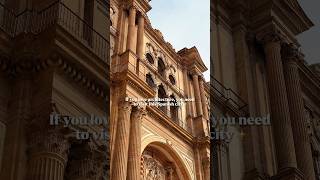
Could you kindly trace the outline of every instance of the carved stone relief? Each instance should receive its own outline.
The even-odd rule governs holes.
[[[143,167],[143,180],[165,180],[165,170],[162,164],[158,161],[152,157],[148,155],[143,155],[144,162]]]

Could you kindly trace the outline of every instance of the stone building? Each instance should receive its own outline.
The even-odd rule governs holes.
[[[219,126],[217,130],[229,131],[234,133],[233,139],[228,142],[224,140],[215,140],[213,144],[212,159],[212,171],[213,179],[224,180],[275,179],[273,180],[292,179],[314,180],[320,179],[319,152],[320,90],[319,65],[310,66],[306,63],[303,55],[299,49],[300,45],[295,36],[309,29],[314,26],[296,0],[280,0],[276,1],[266,0],[255,1],[247,0],[213,0],[211,6],[211,51],[212,55],[211,63],[213,64],[211,76],[212,100],[213,117],[265,117],[270,115],[271,125],[232,126],[228,125]]]
[[[106,179],[107,175],[108,160],[106,127],[108,122],[102,123],[100,118],[106,118],[108,110],[109,84],[107,76],[109,72],[108,64],[109,54],[109,5],[104,0],[0,0],[0,153],[0,180],[63,180]],[[82,123],[92,116],[97,123]],[[72,124],[67,125],[62,122],[66,119],[72,120]],[[49,117],[55,117],[59,115],[58,121]],[[81,124],[77,123],[80,118],[83,120]]]
[[[208,180],[210,175],[210,156],[208,116],[208,98],[209,88],[202,75],[207,69],[195,47],[175,51],[169,42],[165,41],[160,31],[153,28],[148,18],[147,13],[151,8],[148,0],[130,0],[126,1],[116,0],[111,0],[110,10],[111,16],[110,38],[111,52],[111,103],[110,131],[111,159],[111,169],[110,178],[117,180],[133,179],[138,180],[144,179],[149,180]],[[157,106],[150,104],[136,103],[141,99],[168,98],[172,104],[181,102],[181,100],[193,99],[193,101],[183,103],[179,106]],[[161,99],[159,103],[166,102]],[[170,8],[170,2],[167,7]]]

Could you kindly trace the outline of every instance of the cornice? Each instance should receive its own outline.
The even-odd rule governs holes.
[[[0,59],[0,64],[1,69],[5,71],[10,77],[15,78],[19,78],[25,76],[26,74],[31,75],[37,75],[38,72],[44,71],[50,68],[54,68],[55,70],[59,70],[64,73],[65,76],[70,78],[76,83],[89,91],[93,94],[105,100],[109,95],[106,94],[108,86],[109,86],[107,82],[99,82],[89,77],[86,73],[67,61],[56,56],[47,59],[41,60],[33,56],[21,56],[18,58],[14,60],[16,61],[11,61]]]
[[[193,145],[193,136],[192,134],[188,132],[180,126],[178,125],[174,122],[166,115],[159,109],[155,107],[152,107],[146,106],[147,114],[154,118],[156,120],[161,124],[164,126],[169,127],[167,128],[172,129],[174,130],[170,132],[172,132],[179,136],[184,141],[191,145],[192,143]]]
[[[295,27],[297,31],[296,31],[295,35],[297,35],[309,29],[314,25],[313,23],[305,13],[299,4],[297,0],[283,0],[278,2],[282,3],[284,8],[283,9],[288,16],[291,15],[291,18],[287,18],[286,20],[290,20],[294,21],[292,24],[297,26]],[[295,17],[292,17],[293,16]]]
[[[143,13],[141,14],[145,14],[152,9],[151,8],[151,7],[148,1],[146,0],[126,0],[128,1],[124,1],[124,4],[127,9],[133,6],[134,7],[139,11]]]
[[[212,82],[210,85],[210,107],[221,109],[224,112],[228,112],[234,115],[235,116],[242,117],[240,116],[245,116],[249,113],[247,108],[244,108],[248,106],[247,105],[242,107],[235,107],[231,102],[230,104],[230,99],[229,99],[222,94],[223,92],[218,91],[214,86]]]
[[[197,72],[202,73],[209,69],[207,68],[202,60],[202,59],[196,47],[193,47],[189,49],[188,48],[184,48],[177,53],[181,56],[181,57],[183,61],[182,63],[189,68],[189,70],[193,69]]]
[[[316,102],[318,102],[314,104],[320,104],[320,80],[309,67],[306,66],[303,61],[298,61],[298,65],[300,77],[300,81],[302,88],[305,93],[305,95],[310,97],[311,100]]]
[[[289,43],[294,43],[298,44],[295,36],[307,30],[313,26],[312,22],[307,18],[299,5],[298,4],[300,10],[300,14],[295,13],[292,9],[292,6],[287,3],[283,2],[287,0],[280,0],[278,1],[267,1],[263,3],[251,10],[250,18],[250,22],[249,26],[253,29],[253,31],[259,34],[270,31],[274,31],[276,29],[285,37],[285,41]],[[304,17],[302,22],[301,16]]]
[[[99,82],[96,80],[91,78],[85,71],[81,70],[74,65],[63,59],[59,58],[57,61],[51,60],[53,59],[48,59],[47,62],[48,66],[51,66],[56,68],[62,72],[68,77],[74,81],[74,82],[90,91],[96,96],[105,100],[110,96],[107,94],[107,88],[109,88],[108,80],[106,79],[105,78],[105,82]]]
[[[151,98],[155,96],[156,92],[143,81],[134,74],[132,72],[128,71],[128,85],[129,85],[133,88],[143,96],[146,98]]]
[[[221,25],[231,32],[232,31],[231,26],[232,23],[230,15],[232,14],[232,11],[230,11],[230,6],[225,5],[221,5],[221,3],[216,2],[212,2],[216,4],[213,5],[212,11],[210,15],[212,17],[211,21],[213,21],[213,23],[217,25]]]

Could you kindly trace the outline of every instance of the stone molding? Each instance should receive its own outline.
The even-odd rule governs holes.
[[[256,37],[257,37],[258,41],[260,41],[262,44],[266,44],[272,42],[278,42],[280,43],[285,41],[285,37],[280,31],[273,29],[275,30],[266,30],[266,32],[258,33]]]

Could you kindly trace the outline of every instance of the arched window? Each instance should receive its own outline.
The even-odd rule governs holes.
[[[174,95],[172,95],[169,97],[173,100],[170,101],[171,106],[170,104],[170,115],[172,120],[178,123],[179,122],[178,115],[178,110],[179,106],[178,108],[177,103],[175,96],[174,98]]]
[[[151,54],[149,53],[147,53],[146,56],[146,58],[150,64],[154,64],[154,60]]]
[[[161,59],[163,58],[159,58],[158,61],[158,73],[163,77],[165,77],[165,65],[163,60]]]
[[[176,83],[176,81],[173,75],[169,75],[169,80],[172,85],[175,85]]]
[[[156,86],[156,85],[153,79],[151,74],[149,72],[146,76],[146,81],[149,86],[153,88],[157,87]]]
[[[159,85],[158,92],[158,97],[161,98],[167,98],[167,96],[164,88],[163,85]],[[160,106],[160,110],[162,110],[165,114],[167,111],[167,106]],[[160,100],[159,103],[166,103],[166,101],[164,101]]]

